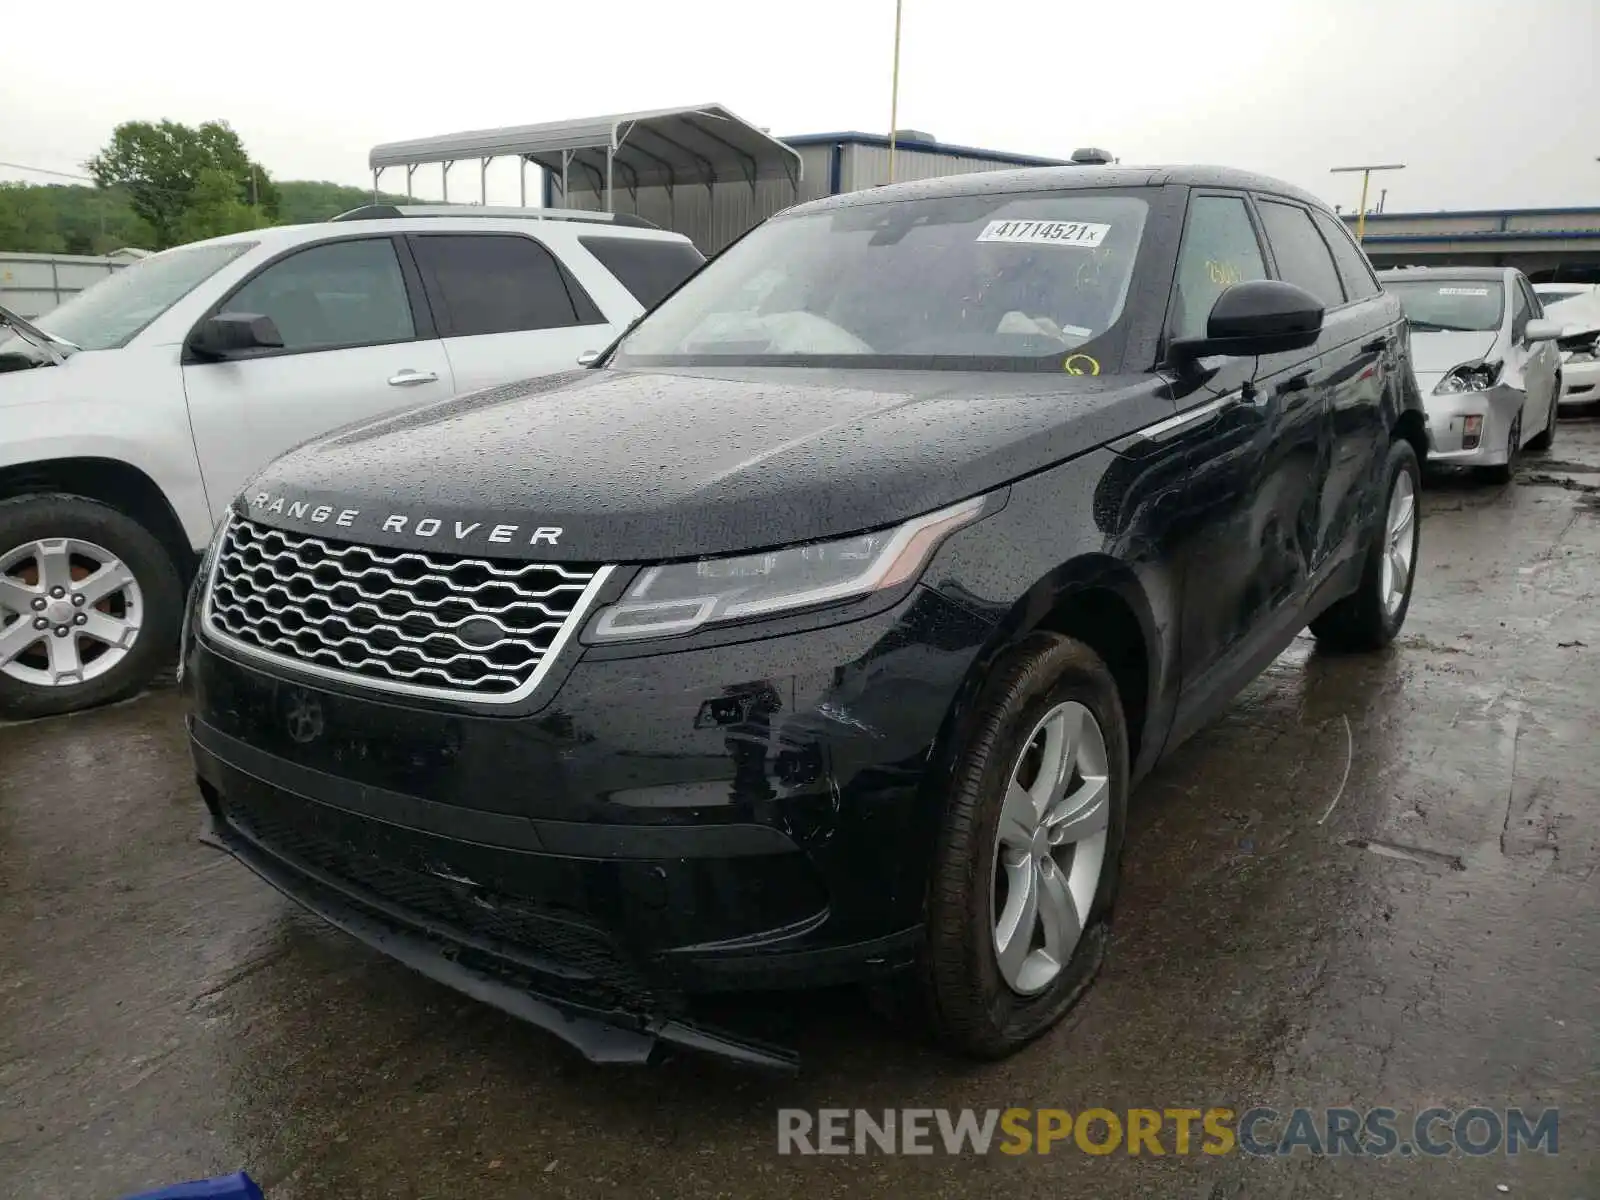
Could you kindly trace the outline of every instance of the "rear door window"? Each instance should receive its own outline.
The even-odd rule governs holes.
[[[580,244],[614,275],[644,308],[651,309],[673,291],[702,265],[705,259],[693,245],[679,241],[594,236],[579,238]]]
[[[1258,206],[1277,264],[1279,277],[1308,291],[1330,309],[1344,305],[1345,299],[1339,275],[1329,250],[1316,228],[1308,211],[1296,205],[1261,199]]]
[[[1363,299],[1378,295],[1381,290],[1368,261],[1342,222],[1320,211],[1314,211],[1313,216],[1332,254],[1347,296],[1352,300]]]
[[[598,313],[585,293],[576,301],[573,292],[577,286],[543,244],[518,234],[420,234],[410,238],[443,337],[457,337],[564,328],[593,322]]]

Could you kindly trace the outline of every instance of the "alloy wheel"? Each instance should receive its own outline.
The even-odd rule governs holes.
[[[73,538],[53,538],[29,542],[0,553],[0,674],[34,686],[61,687],[81,684],[108,672],[124,659],[137,641],[144,618],[144,598],[133,572],[113,554],[95,543]]]
[[[1385,524],[1385,550],[1382,568],[1382,595],[1386,613],[1391,617],[1398,611],[1405,598],[1409,586],[1415,549],[1416,491],[1410,472],[1401,469],[1396,476]]]
[[[1086,706],[1069,700],[1050,709],[1033,728],[1010,775],[1000,815],[991,871],[990,914],[993,948],[1002,979],[1019,995],[1034,995],[1050,986],[1070,959],[1088,921],[1105,864],[1111,797],[1106,740],[1097,720]]]

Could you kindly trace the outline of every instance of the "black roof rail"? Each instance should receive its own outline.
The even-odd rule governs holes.
[[[370,204],[331,217],[330,222],[439,217],[484,217],[564,221],[613,225],[632,228],[659,229],[658,225],[644,218],[631,214],[575,209],[502,207],[472,205],[414,205]]]

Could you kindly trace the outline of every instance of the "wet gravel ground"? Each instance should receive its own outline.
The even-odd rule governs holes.
[[[1441,479],[1427,488],[1419,586],[1403,638],[1377,658],[1327,658],[1301,639],[1220,720],[1173,756],[1134,796],[1124,889],[1109,962],[1097,985],[1067,1024],[1009,1063],[974,1068],[926,1049],[851,993],[764,1004],[766,1018],[804,1052],[806,1074],[780,1081],[685,1058],[637,1072],[588,1067],[544,1035],[432,984],[320,925],[195,838],[200,816],[172,692],[77,717],[0,728],[0,1197],[105,1200],[142,1188],[247,1167],[273,1200],[385,1197],[662,1196],[1439,1197],[1600,1195],[1600,737],[1600,586],[1600,419],[1564,420],[1554,452],[1526,459],[1509,489]],[[1559,1155],[1257,1159],[1236,1155],[1088,1156],[1066,1145],[1049,1156],[778,1157],[774,1139],[778,1107],[1247,1107],[1560,1107]]]

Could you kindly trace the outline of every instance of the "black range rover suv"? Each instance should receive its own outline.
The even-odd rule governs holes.
[[[332,434],[276,461],[233,504],[196,582],[184,653],[194,757],[215,840],[292,898],[416,969],[555,1032],[596,1061],[639,1061],[664,1042],[785,1066],[788,1052],[695,1020],[697,994],[874,979],[915,997],[941,1044],[978,1056],[1004,1056],[1051,1026],[1085,990],[1103,958],[1131,789],[1159,758],[1219,710],[1307,625],[1327,647],[1374,650],[1392,639],[1406,616],[1417,553],[1418,458],[1426,437],[1401,314],[1338,219],[1309,194],[1231,169],[1068,167],[975,175],[877,189],[800,206],[758,227],[690,280],[584,372],[492,390]]]

